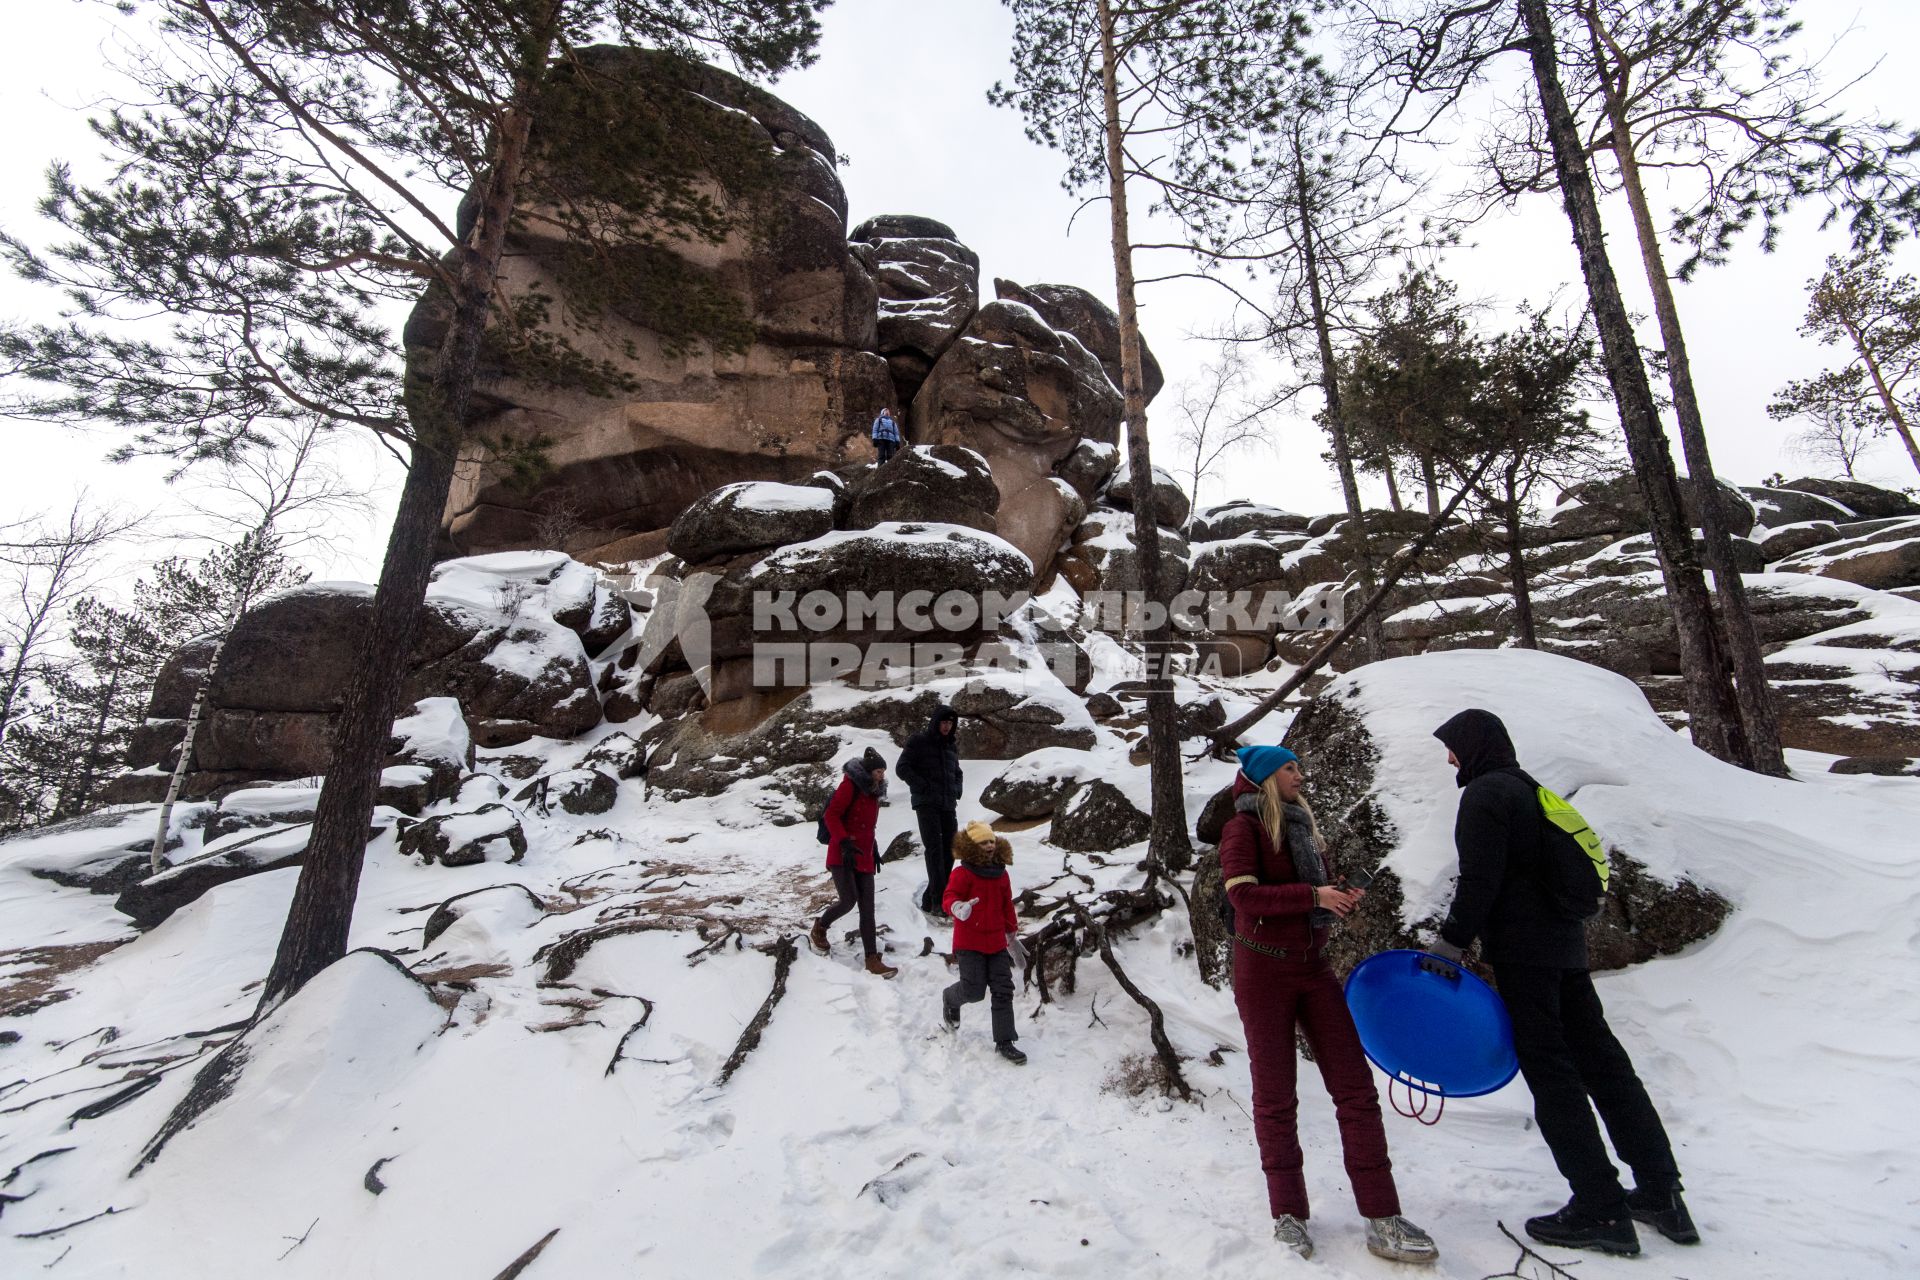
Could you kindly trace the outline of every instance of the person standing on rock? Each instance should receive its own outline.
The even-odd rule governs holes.
[[[870,434],[876,450],[878,465],[885,465],[902,443],[902,437],[898,426],[891,414],[889,407],[883,407],[872,424]]]
[[[959,1029],[962,1004],[977,1003],[990,991],[992,1031],[998,1055],[1017,1066],[1028,1060],[1019,1047],[1013,1004],[1013,948],[1017,946],[1018,923],[1007,868],[1012,863],[1012,845],[985,823],[973,822],[954,837],[951,851],[957,862],[944,889],[943,906],[955,921],[951,947],[961,976],[943,992],[943,1017],[948,1030]]]
[[[1366,1246],[1374,1255],[1397,1262],[1433,1263],[1439,1254],[1431,1236],[1401,1216],[1378,1095],[1341,987],[1324,954],[1331,926],[1355,908],[1363,892],[1335,884],[1313,815],[1302,797],[1304,778],[1296,753],[1277,745],[1239,748],[1240,770],[1233,783],[1234,812],[1222,831],[1219,847],[1220,868],[1234,920],[1233,994],[1244,1026],[1252,1083],[1252,1114],[1277,1240],[1305,1259],[1315,1250],[1306,1228],[1309,1205],[1297,1128],[1297,1031],[1303,1031],[1335,1107],[1347,1172],[1360,1213],[1366,1220]]]
[[[899,972],[881,959],[876,933],[874,891],[877,864],[875,833],[880,802],[886,791],[886,766],[880,754],[869,747],[862,756],[843,765],[843,777],[822,815],[829,834],[827,862],[839,899],[818,918],[810,932],[810,942],[818,954],[829,954],[828,926],[857,907],[867,973],[887,979]]]
[[[1680,1176],[1666,1131],[1628,1055],[1610,1029],[1589,972],[1584,919],[1562,906],[1546,877],[1551,838],[1536,782],[1520,768],[1510,736],[1497,715],[1471,708],[1449,719],[1433,734],[1447,749],[1461,793],[1454,833],[1460,872],[1453,902],[1422,967],[1446,974],[1478,938],[1510,1017],[1520,1069],[1533,1096],[1539,1130],[1572,1190],[1572,1200],[1557,1212],[1527,1220],[1526,1232],[1542,1243],[1630,1256],[1641,1252],[1634,1221],[1646,1222],[1675,1243],[1696,1244],[1700,1238],[1681,1195]],[[1594,1122],[1596,1107],[1617,1153],[1635,1173],[1635,1191],[1625,1192]]]
[[[944,703],[936,708],[926,728],[911,736],[898,757],[896,773],[908,786],[922,841],[929,880],[919,906],[930,915],[940,915],[942,895],[953,867],[952,845],[958,829],[957,810],[964,782],[957,747],[957,711]]]

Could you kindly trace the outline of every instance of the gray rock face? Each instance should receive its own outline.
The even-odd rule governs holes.
[[[1114,444],[1083,440],[1054,466],[1056,476],[1063,480],[1090,506],[1100,494],[1118,467],[1119,451]]]
[[[1016,760],[982,790],[980,801],[982,806],[1009,819],[1018,820],[1040,819],[1052,815],[1086,778],[1089,771],[1084,754],[1056,749],[1036,752]]]
[[[1779,561],[1775,567],[1782,571],[1811,573],[1881,590],[1920,586],[1920,518],[1897,521],[1858,537],[1820,545]]]
[[[674,520],[667,537],[667,549],[690,565],[699,565],[736,554],[810,540],[833,528],[833,497],[814,486],[756,482],[742,482],[723,486],[695,500]]]
[[[962,334],[940,358],[912,404],[911,437],[918,443],[964,445],[986,457],[1001,497],[997,515],[999,533],[1030,558],[1037,578],[1044,575],[1068,531],[1068,503],[1053,470],[1083,440],[1114,443],[1121,415],[1121,399],[1092,354],[1076,340],[1053,329],[1031,307],[998,300],[981,307]]]
[[[525,886],[516,883],[496,885],[455,895],[438,905],[429,916],[423,928],[420,946],[423,951],[464,916],[474,912],[495,909],[518,909],[533,913],[544,913],[547,905]]]
[[[1118,315],[1095,295],[1077,286],[1056,284],[1020,285],[1008,280],[995,279],[996,297],[1033,307],[1054,329],[1070,334],[1097,357],[1116,391],[1122,388]],[[1143,384],[1146,402],[1152,402],[1164,385],[1164,374],[1143,338],[1141,345]]]
[[[588,815],[604,813],[613,808],[618,796],[618,783],[612,775],[596,768],[582,767],[561,771],[539,778],[515,795],[516,802],[534,804],[544,812],[554,804],[569,814]]]
[[[1000,495],[986,459],[975,450],[955,445],[917,445],[900,450],[888,463],[859,475],[850,485],[844,527],[848,529],[868,529],[887,522],[915,522],[957,524],[995,534]]]
[[[1095,780],[1077,789],[1054,816],[1049,841],[1060,848],[1083,852],[1111,852],[1146,839],[1151,830],[1151,818],[1130,801],[1122,791],[1103,780]]]
[[[623,781],[646,776],[646,754],[636,740],[629,733],[619,732],[602,739],[581,759],[581,767],[599,770]]]
[[[1636,477],[1625,475],[1613,479],[1577,485],[1559,495],[1563,505],[1556,511],[1550,527],[1565,539],[1606,533],[1619,536],[1650,531],[1652,525]],[[1757,511],[1744,492],[1724,482],[1718,482],[1720,512],[1731,536],[1746,537],[1757,522]],[[1691,527],[1698,527],[1698,495],[1691,479],[1681,478],[1682,503]]]
[[[1778,561],[1802,551],[1828,543],[1839,541],[1842,535],[1834,524],[1825,520],[1814,520],[1768,528],[1757,541],[1758,548],[1768,562]]]
[[[850,234],[854,254],[868,267],[879,293],[878,350],[888,360],[901,406],[909,405],[940,356],[962,331],[978,307],[979,263],[977,255],[956,239],[951,229],[933,220],[904,215],[885,215],[865,221]]]
[[[142,929],[151,928],[216,886],[261,873],[301,864],[311,830],[304,825],[236,835],[215,842],[198,857],[170,867],[127,888],[117,899],[114,906]]]
[[[400,853],[419,858],[428,865],[461,866],[490,861],[518,862],[527,852],[527,838],[512,810],[503,804],[489,803],[472,812],[437,816],[408,826],[399,838]]]
[[[1058,562],[1061,574],[1080,593],[1144,590],[1139,555],[1133,540],[1134,514],[1106,507],[1092,511],[1073,533],[1071,543]],[[1161,573],[1171,595],[1183,589],[1188,575],[1189,546],[1184,538],[1172,529],[1160,528],[1159,539]]]
[[[1743,487],[1741,491],[1754,505],[1760,523],[1772,528],[1815,521],[1836,522],[1854,518],[1853,510],[1828,498],[1796,490],[1759,487]]]

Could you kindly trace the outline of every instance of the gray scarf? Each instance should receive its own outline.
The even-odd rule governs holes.
[[[1302,803],[1289,802],[1284,805],[1283,816],[1286,851],[1291,855],[1296,875],[1300,882],[1317,887],[1328,883],[1325,862],[1315,835],[1313,817]],[[1261,823],[1261,795],[1257,792],[1243,794],[1234,805],[1238,811],[1250,814],[1257,823]],[[1315,928],[1332,927],[1338,919],[1330,910],[1316,906],[1309,912],[1309,925]]]

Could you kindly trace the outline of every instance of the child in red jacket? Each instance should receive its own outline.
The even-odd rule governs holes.
[[[953,851],[955,862],[944,893],[942,907],[955,921],[952,945],[961,979],[943,992],[943,1012],[948,1029],[958,1029],[961,1004],[979,1002],[990,989],[993,1033],[999,1055],[1017,1065],[1026,1063],[1026,1055],[1018,1048],[1013,1007],[1012,959],[1008,946],[1015,941],[1018,927],[1007,870],[1012,860],[1011,844],[985,823],[973,822],[954,836]]]

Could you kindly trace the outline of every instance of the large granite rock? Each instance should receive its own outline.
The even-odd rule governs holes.
[[[844,528],[864,529],[891,522],[953,523],[995,534],[1000,495],[985,457],[973,450],[955,444],[913,445],[898,451],[887,464],[860,473],[848,486]]]
[[[1576,485],[1559,495],[1560,502],[1550,518],[1550,527],[1561,540],[1606,533],[1618,537],[1650,531],[1651,521],[1637,479],[1632,474]],[[1731,536],[1746,537],[1757,523],[1757,508],[1743,491],[1722,481],[1717,483],[1720,512]],[[1698,527],[1698,492],[1691,479],[1681,478],[1682,504],[1691,526]]]
[[[1191,501],[1178,481],[1168,471],[1155,466],[1153,479],[1154,511],[1156,523],[1176,529],[1184,527],[1191,512]],[[1134,483],[1130,467],[1124,463],[1108,485],[1105,496],[1111,505],[1131,511],[1134,507]]]
[[[1920,518],[1896,520],[1863,535],[1815,546],[1779,561],[1775,567],[1781,571],[1809,573],[1883,590],[1920,586]]]
[[[1103,507],[1092,511],[1072,533],[1071,543],[1058,562],[1061,575],[1080,593],[1140,591],[1144,589],[1139,553],[1134,542],[1134,513]],[[1186,585],[1190,549],[1185,539],[1172,529],[1160,528],[1159,547],[1162,580],[1169,595],[1178,593]]]
[[[1920,503],[1908,495],[1855,480],[1803,478],[1790,482],[1788,489],[1818,496],[1843,505],[1855,516],[1862,519],[1871,519],[1920,515]]]
[[[986,457],[1000,495],[997,517],[1000,534],[1027,555],[1042,578],[1072,527],[1072,507],[1053,470],[1084,440],[1114,444],[1121,416],[1121,398],[1092,354],[1078,340],[1051,327],[1034,309],[1022,304],[996,300],[980,308],[963,333],[938,361],[912,405],[911,436],[919,444],[963,444]]]
[[[1050,326],[1071,335],[1096,356],[1116,390],[1122,386],[1119,320],[1116,312],[1090,292],[1077,286],[1057,284],[1020,285],[1005,279],[995,279],[996,297],[1032,307]],[[1143,336],[1141,343],[1143,386],[1146,402],[1152,402],[1164,385],[1164,375]]]
[[[851,232],[852,251],[873,276],[878,292],[877,348],[890,367],[900,408],[910,404],[941,355],[962,331],[979,305],[979,259],[945,224],[913,215],[883,215],[866,220]]]
[[[746,481],[723,486],[695,500],[674,521],[667,534],[667,549],[689,564],[697,565],[743,552],[784,545],[817,537],[833,528],[834,494],[816,486]]]
[[[1229,540],[1251,534],[1307,534],[1309,525],[1308,517],[1243,499],[1237,499],[1194,511],[1187,527],[1188,536],[1196,542]]]
[[[520,445],[543,440],[547,469],[529,486],[483,444],[465,450],[442,524],[447,550],[468,553],[539,545],[559,529],[567,550],[581,553],[668,526],[692,500],[728,481],[801,479],[811,471],[864,455],[866,427],[877,409],[896,395],[887,362],[875,352],[878,305],[873,278],[846,242],[846,198],[835,171],[837,150],[821,127],[778,98],[720,69],[649,50],[596,45],[571,55],[568,74],[606,81],[604,99],[625,103],[626,115],[609,118],[609,198],[618,198],[621,137],[637,136],[627,155],[669,154],[672,164],[694,169],[712,159],[673,151],[681,122],[728,126],[765,145],[757,171],[772,163],[774,179],[768,186],[745,182],[745,174],[717,174],[719,182],[756,187],[746,210],[750,223],[721,243],[672,239],[630,251],[649,286],[611,302],[589,327],[566,332],[585,356],[607,361],[629,381],[625,388],[602,398],[499,365],[486,369],[470,438]],[[564,298],[568,276],[597,269],[578,247],[529,222],[515,225],[501,272],[506,296]],[[716,351],[704,341],[688,339],[674,300],[691,281],[717,286],[740,304],[742,351]],[[412,359],[426,358],[445,330],[445,300],[432,294],[418,306],[405,331]]]

